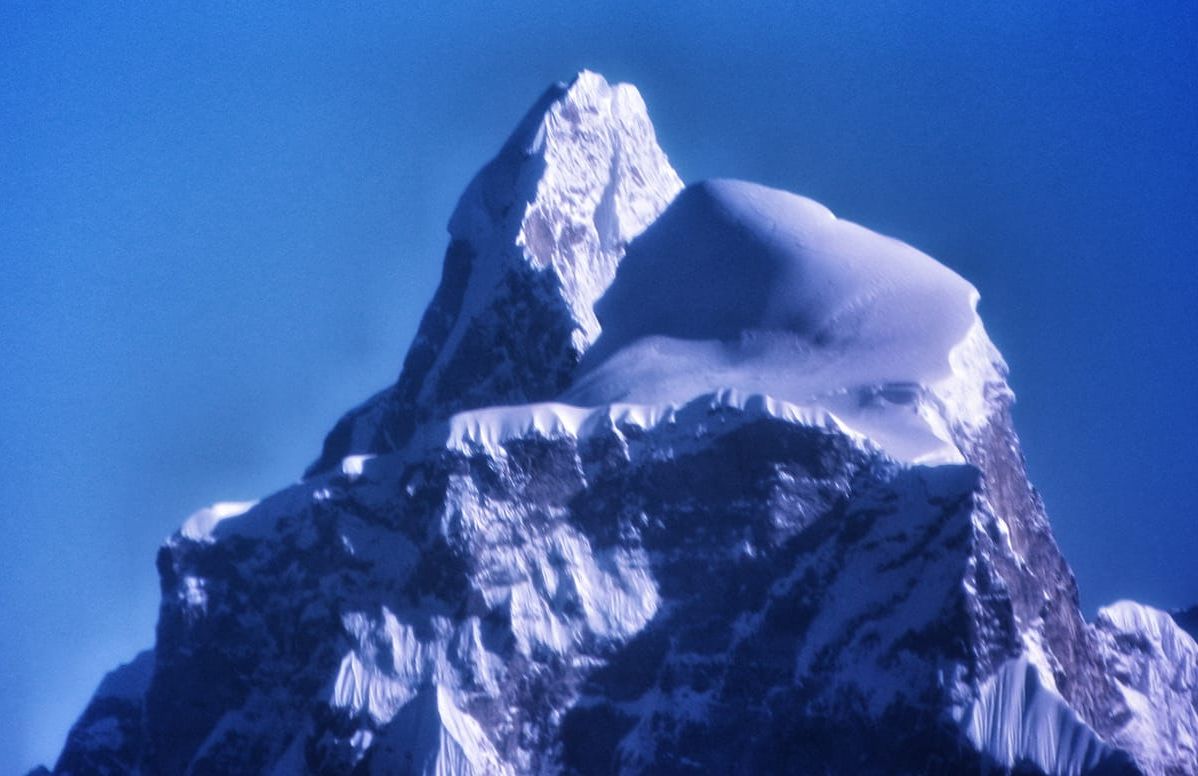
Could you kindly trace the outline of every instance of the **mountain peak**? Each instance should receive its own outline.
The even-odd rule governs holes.
[[[610,98],[612,91],[625,92],[634,99],[634,104],[639,103],[640,112],[647,118],[647,109],[635,85],[618,83],[613,86],[600,74],[584,69],[568,81],[560,81],[550,85],[530,107],[504,144],[504,151],[528,156],[534,154],[543,140],[546,123],[554,112],[559,112],[564,105],[572,105],[575,109],[583,105],[594,105]]]
[[[556,83],[537,100],[496,155],[471,181],[449,221],[450,240],[440,285],[424,315],[397,382],[345,415],[326,438],[320,459],[309,468],[308,475],[332,469],[347,455],[379,452],[403,446],[420,422],[491,404],[511,404],[549,399],[568,386],[577,363],[601,332],[593,307],[612,281],[627,244],[651,223],[683,187],[659,145],[643,99],[633,85],[608,83],[601,75],[583,70],[570,84]]]
[[[107,678],[71,733],[55,772],[231,773],[463,773],[725,772],[1167,774],[1196,772],[1198,644],[1166,613],[1125,601],[1083,621],[1075,582],[1024,467],[1002,361],[974,311],[978,294],[967,281],[916,249],[853,224],[801,196],[733,180],[681,185],[661,150],[637,92],[586,72],[547,91],[467,189],[452,220],[443,277],[396,383],[342,418],[309,478],[258,502],[217,504],[190,517],[157,555],[162,597],[155,647]]]
[[[569,84],[559,83],[548,89],[523,118],[496,158],[478,174],[461,199],[448,226],[452,237],[484,249],[499,248],[498,257],[542,271],[549,269],[561,280],[561,293],[578,325],[573,344],[581,352],[600,332],[592,307],[610,283],[625,246],[655,218],[683,186],[660,147],[640,91],[630,84],[609,84],[601,75],[584,69]],[[485,269],[503,272],[505,261],[495,266],[479,267],[475,298],[467,300],[467,307],[482,306],[493,289]]]
[[[689,185],[630,248],[597,310],[603,333],[580,365],[579,376],[564,398],[575,405],[594,406],[620,401],[653,405],[685,402],[692,397],[731,388],[813,410],[825,410],[881,445],[894,458],[911,461],[961,461],[964,457],[951,431],[954,424],[984,425],[1000,403],[986,397],[1007,392],[1001,357],[989,342],[975,309],[978,293],[966,280],[918,249],[840,218],[812,199],[746,181],[712,180]],[[977,349],[979,358],[962,358]]]

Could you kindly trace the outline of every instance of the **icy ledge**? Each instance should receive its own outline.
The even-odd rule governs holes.
[[[667,441],[673,443],[667,450],[677,453],[685,450],[687,441],[695,442],[706,436],[709,430],[724,429],[768,418],[814,427],[835,429],[865,444],[865,436],[857,433],[825,409],[796,405],[761,394],[745,394],[732,388],[699,396],[683,404],[648,405],[621,403],[589,408],[551,402],[538,404],[490,408],[462,413],[452,418],[448,424],[432,431],[425,450],[447,449],[470,453],[484,452],[490,455],[502,455],[506,442],[530,437],[583,439],[594,433],[612,429],[646,431],[674,428],[678,438],[658,437],[656,444],[659,448]]]
[[[685,410],[689,420],[703,422],[702,414],[723,408],[810,425],[833,426],[851,436],[869,439],[896,461],[915,464],[962,463],[966,458],[960,441],[975,438],[1010,396],[1004,363],[977,314],[978,292],[956,273],[912,247],[839,218],[813,200],[750,183],[722,180],[689,185],[631,245],[606,293],[595,306],[602,332],[579,366],[578,374],[555,401],[470,410],[424,428],[422,449],[477,447],[493,453],[508,439],[530,435],[579,437],[598,425],[629,424],[647,430]]]

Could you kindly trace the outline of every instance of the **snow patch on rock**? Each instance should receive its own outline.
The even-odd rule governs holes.
[[[242,501],[240,502],[219,502],[192,513],[184,522],[180,530],[182,536],[193,541],[202,542],[213,542],[213,534],[218,524],[227,519],[240,516],[254,507],[259,502],[255,501]]]

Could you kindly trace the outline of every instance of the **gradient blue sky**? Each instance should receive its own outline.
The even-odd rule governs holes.
[[[340,412],[393,379],[423,307],[438,280],[447,218],[461,189],[545,86],[586,67],[641,87],[667,153],[686,181],[715,176],[747,178],[813,196],[840,214],[913,243],[958,270],[981,289],[987,326],[1012,365],[1019,430],[1062,546],[1080,579],[1086,611],[1123,595],[1166,607],[1198,601],[1196,287],[1198,283],[1198,7],[1192,2],[839,3],[679,4],[624,2],[456,6],[410,3],[277,13],[229,3],[132,9],[9,2],[0,7],[0,519],[0,771],[13,772],[53,757],[102,674],[152,642],[156,607],[155,549],[188,512],[213,500],[255,498],[297,477]]]

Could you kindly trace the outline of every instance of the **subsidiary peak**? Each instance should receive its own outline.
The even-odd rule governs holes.
[[[915,248],[834,216],[826,207],[802,196],[743,181],[715,180],[689,185],[631,247],[597,310],[603,333],[582,364],[579,377],[564,399],[587,407],[620,401],[648,404],[683,403],[695,396],[730,389],[773,397],[799,406],[827,410],[883,446],[895,458],[922,462],[963,459],[952,428],[961,424],[984,425],[1000,404],[986,399],[1007,392],[1000,357],[989,343],[975,310],[977,291],[956,273]],[[966,364],[964,353],[978,350],[980,357]]]
[[[545,124],[555,112],[560,113],[562,106],[569,105],[576,109],[583,106],[597,107],[612,96],[613,92],[622,92],[633,106],[639,105],[639,112],[647,118],[647,111],[636,87],[629,84],[611,84],[600,74],[584,69],[568,81],[559,81],[549,86],[527,111],[504,144],[501,156],[505,153],[529,156],[535,153],[544,137]]]

